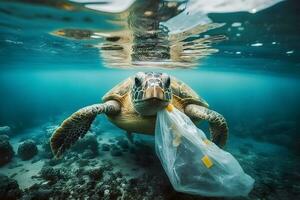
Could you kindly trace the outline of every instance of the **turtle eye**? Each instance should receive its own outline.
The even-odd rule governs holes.
[[[167,77],[166,81],[165,82],[165,86],[166,88],[170,87],[171,82],[170,77]]]
[[[135,77],[135,86],[137,87],[141,86],[141,82],[139,78],[137,77]]]

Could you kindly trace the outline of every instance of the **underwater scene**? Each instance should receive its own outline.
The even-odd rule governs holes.
[[[25,200],[63,199],[174,200],[234,199],[239,200],[281,200],[300,199],[300,3],[296,0],[82,0],[0,0],[0,200],[20,199]]]

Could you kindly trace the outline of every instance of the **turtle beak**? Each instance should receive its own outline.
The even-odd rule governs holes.
[[[165,100],[164,97],[164,91],[161,87],[157,86],[153,86],[148,88],[147,88],[144,93],[144,98],[142,99],[154,99]]]
[[[156,85],[155,86],[147,87],[149,88],[145,89],[143,99],[135,103],[134,107],[136,111],[140,114],[144,116],[151,116],[156,115],[156,113],[164,108],[168,105],[168,101],[166,97],[165,98],[165,93],[163,89],[160,86]]]

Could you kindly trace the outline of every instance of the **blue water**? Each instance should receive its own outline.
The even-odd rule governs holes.
[[[248,199],[296,199],[300,197],[300,176],[299,172],[300,162],[300,140],[299,136],[300,124],[300,15],[300,5],[296,0],[284,1],[256,13],[241,12],[211,13],[207,15],[214,23],[226,23],[222,26],[187,38],[185,42],[193,39],[220,35],[224,38],[220,41],[213,41],[204,48],[218,50],[189,63],[187,67],[168,61],[172,69],[158,64],[164,61],[159,57],[152,63],[146,65],[126,62],[126,67],[116,66],[116,61],[104,57],[109,53],[97,46],[103,40],[55,36],[54,31],[67,29],[98,30],[109,32],[123,29],[110,22],[115,15],[82,8],[80,4],[72,3],[75,8],[69,9],[40,1],[29,1],[25,3],[4,1],[0,1],[0,126],[11,126],[9,134],[15,153],[21,137],[28,139],[42,136],[48,139],[42,131],[47,124],[57,125],[65,118],[81,107],[100,102],[103,95],[121,81],[139,71],[156,71],[165,72],[176,77],[189,85],[209,103],[211,108],[225,116],[229,126],[229,137],[226,149],[237,157],[245,171],[256,180],[255,186]],[[115,127],[104,117],[100,117],[97,126],[99,130],[98,137],[102,137],[102,132],[108,132],[111,137],[123,136],[123,131]],[[185,199],[198,198],[175,193],[170,199],[180,198]],[[9,164],[0,168],[0,172],[10,176],[12,172],[7,170]],[[27,164],[15,155],[13,162]],[[208,133],[206,123],[199,126]],[[22,186],[22,175],[18,174],[17,179]],[[102,160],[101,155],[97,159]],[[140,43],[146,42],[141,39]]]

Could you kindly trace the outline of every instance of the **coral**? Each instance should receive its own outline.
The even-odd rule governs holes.
[[[55,194],[54,193],[55,188],[53,189],[50,185],[46,184],[35,184],[30,187],[25,189],[24,194],[22,197],[22,200],[47,200],[51,199],[51,196]]]
[[[97,168],[96,168],[89,170],[88,174],[91,180],[98,180],[102,179],[104,170],[102,169],[104,168],[99,167]]]
[[[67,178],[68,176],[66,172],[62,170],[47,166],[44,166],[39,173],[42,178],[48,181],[56,183],[54,182],[57,182],[58,180],[62,180]]]
[[[17,152],[19,157],[23,160],[28,160],[35,156],[38,152],[38,150],[36,144],[33,140],[26,140],[20,144],[18,148],[18,151]]]
[[[61,159],[54,159],[52,156],[48,138],[44,139],[42,147],[44,150],[38,155],[42,155],[43,151],[49,153],[49,157],[44,155],[45,164],[38,176],[34,175],[33,177],[37,183],[30,187],[25,189],[21,198],[22,200],[33,199],[89,199],[93,200],[100,199],[126,199],[130,200],[139,199],[154,199],[158,200],[169,199],[195,200],[206,199],[224,199],[222,198],[206,198],[180,193],[174,190],[155,153],[155,149],[154,142],[137,138],[133,144],[128,142],[125,136],[118,137],[112,136],[113,139],[103,137],[102,141],[97,141],[95,135],[88,133],[84,138],[79,140],[72,150],[64,155]],[[255,187],[248,197],[251,199],[268,199],[272,200],[283,199],[296,199],[300,192],[299,177],[299,161],[290,155],[282,157],[284,154],[276,156],[267,152],[256,152],[256,148],[255,143],[245,138],[244,142],[236,148],[229,146],[229,149],[239,161],[246,172],[250,174],[256,181]],[[294,125],[292,123],[270,124],[265,125],[264,130],[253,133],[260,141],[280,140],[275,136],[281,136],[288,126],[291,133]],[[2,180],[0,175],[0,195],[3,195],[3,185],[10,181]],[[261,134],[268,130],[278,130],[278,134],[274,132],[271,139],[271,133]],[[8,165],[12,169],[20,166],[14,162]],[[0,141],[9,141],[8,136],[0,136]],[[101,151],[95,160],[94,158],[97,152],[98,147]],[[0,199],[10,199],[10,196],[0,196]],[[20,190],[12,193],[14,194],[21,195]],[[284,137],[281,144],[287,144]],[[246,127],[238,127],[237,130],[242,130]],[[122,156],[117,159],[113,156]],[[276,165],[273,163],[281,163]],[[35,158],[42,158],[37,156]]]
[[[6,164],[11,161],[12,157],[13,157],[14,153],[13,149],[10,143],[9,142],[9,137],[6,135],[0,135],[0,166],[2,166]]]
[[[96,135],[91,133],[88,133],[86,136],[81,139],[77,141],[74,145],[71,150],[79,153],[83,153],[85,150],[90,149],[94,154],[94,156],[98,155],[98,144],[99,146]]]
[[[112,164],[111,160],[106,160],[106,159],[101,162],[103,163],[101,167],[105,170],[103,171],[112,171],[113,169],[113,162]]]
[[[15,180],[8,177],[2,174],[0,174],[0,199],[7,200],[12,200],[21,198],[22,192],[19,188],[19,186],[17,182]]]

